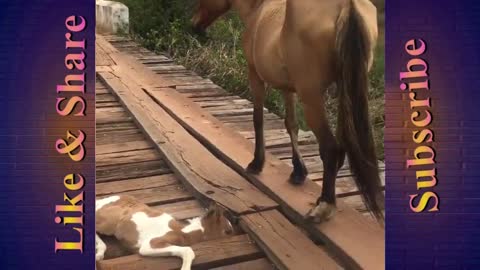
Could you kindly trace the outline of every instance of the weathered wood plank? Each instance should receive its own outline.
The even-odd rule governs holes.
[[[190,200],[174,203],[165,204],[154,206],[152,208],[158,209],[162,211],[170,214],[176,219],[181,220],[188,219],[201,216],[201,215],[205,214],[206,210],[197,200]]]
[[[96,49],[99,49],[106,54],[107,54],[118,51],[111,43],[106,41],[106,40],[103,36],[97,35],[96,34],[95,46],[96,44]]]
[[[103,94],[96,93],[95,102],[97,103],[108,102],[112,102],[117,100],[115,98],[111,93]]]
[[[251,115],[247,115],[227,116],[222,116],[216,117],[223,122],[235,123],[244,122],[250,122],[253,128],[253,114]],[[278,120],[282,121],[282,125],[284,121],[281,119],[276,115],[272,113],[266,113],[265,115],[264,113],[264,118],[265,122],[267,122],[273,120]]]
[[[138,150],[128,151],[117,153],[102,154],[96,155],[96,166],[99,167],[111,165],[118,165],[125,164],[142,162],[149,161],[161,160],[162,158],[160,154],[156,150],[152,149],[145,150]]]
[[[97,134],[96,139],[96,145],[100,145],[116,143],[121,143],[128,142],[145,140],[145,138],[141,131],[137,129],[130,129],[128,130],[116,130],[112,131],[107,134]]]
[[[269,152],[278,158],[283,160],[292,158],[292,149],[291,145],[280,147],[269,149]],[[309,144],[305,145],[299,145],[298,147],[300,152],[304,158],[308,157],[317,156],[319,155],[319,149],[317,145],[313,146]]]
[[[247,121],[245,122],[237,122],[233,123],[227,122],[223,125],[230,127],[234,130],[239,132],[242,131],[253,131],[253,121]],[[270,121],[266,121],[264,124],[264,130],[272,129],[276,129],[284,127],[284,123],[283,120],[272,120]],[[219,117],[217,116],[217,118],[221,118]]]
[[[102,45],[103,44],[98,44],[96,41],[97,45],[95,52],[95,65],[98,66],[109,66],[115,64],[113,60],[110,58]]]
[[[109,102],[101,103],[97,103],[95,104],[96,108],[100,108],[115,107],[119,107],[122,105],[118,102],[116,101],[114,102]]]
[[[111,71],[111,69],[110,65],[106,66],[96,66],[96,71]],[[100,93],[96,91],[96,94]]]
[[[97,144],[95,149],[96,153],[96,155],[114,153],[136,150],[149,149],[153,149],[154,146],[152,142],[144,140],[140,140],[138,141],[134,141],[115,143],[109,143],[101,145]]]
[[[277,269],[275,267],[269,260],[265,258],[261,258],[261,259],[254,260],[240,263],[221,267],[215,268],[211,270],[273,270]]]
[[[298,228],[293,225],[283,216],[276,210],[265,211],[242,216],[240,223],[243,229],[251,235],[267,254],[270,260],[274,262],[279,269],[300,269],[304,270],[339,269],[337,263],[303,234]]]
[[[120,106],[116,107],[111,107],[97,108],[96,110],[96,114],[103,114],[104,112],[108,113],[119,112],[125,112],[124,108]]]
[[[128,74],[132,70],[124,70],[116,65],[115,74],[107,73],[100,73],[100,77],[118,96],[127,109],[135,118],[140,126],[155,144],[171,167],[186,186],[199,197],[213,199],[236,213],[243,213],[272,208],[278,206],[272,200],[263,194],[215,157],[156,104],[134,81]]]
[[[100,167],[96,167],[96,182],[99,183],[112,181],[116,181],[126,179],[144,177],[164,174],[172,172],[171,171],[163,160],[152,161],[142,162],[131,164],[112,165]]]
[[[120,193],[118,194],[128,195],[133,197],[137,199],[141,202],[151,206],[190,200],[194,198],[181,184],[177,183],[173,184],[156,188],[152,188],[141,190],[137,190]],[[101,197],[106,197],[104,196],[98,196]]]
[[[114,112],[108,112],[104,111],[104,112],[96,114],[96,124],[110,124],[119,123],[132,122],[132,118],[125,112],[120,111]]]
[[[192,266],[196,269],[209,269],[230,264],[236,262],[246,261],[256,259],[262,257],[262,253],[250,240],[247,235],[239,235],[222,239],[197,243],[192,246],[196,256]],[[108,260],[101,261],[97,264],[99,270],[160,270],[179,269],[181,266],[181,259],[173,257],[164,257],[158,258],[146,257],[142,257],[138,255],[130,255]]]
[[[106,89],[100,88],[96,88],[95,91],[96,94],[106,94],[111,93]]]
[[[109,132],[123,130],[128,130],[135,129],[137,128],[135,124],[132,122],[126,122],[122,123],[118,123],[102,124],[97,124],[96,127],[96,134],[101,136],[104,134],[108,134]]]
[[[156,188],[168,186],[179,183],[173,174],[163,174],[165,175],[160,175],[138,178],[131,179],[120,181],[101,183],[96,183],[96,196],[100,196],[113,195],[119,193],[138,190],[152,188]]]
[[[233,100],[242,99],[238,96],[234,95],[225,95],[227,96],[213,97],[215,98],[207,97],[196,97],[198,98],[192,97],[191,99],[196,102],[211,101],[228,100]],[[176,89],[183,86],[176,85],[175,88]]]

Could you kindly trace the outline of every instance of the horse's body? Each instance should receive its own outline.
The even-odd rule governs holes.
[[[317,220],[330,217],[335,211],[335,180],[338,169],[343,165],[345,155],[348,154],[351,168],[355,175],[356,182],[368,207],[377,217],[381,217],[381,210],[377,201],[383,195],[380,191],[380,181],[369,121],[367,100],[368,84],[367,74],[373,59],[373,52],[377,37],[376,8],[367,0],[199,0],[199,8],[192,20],[195,27],[204,29],[217,18],[231,8],[235,9],[239,14],[246,27],[243,37],[243,46],[248,65],[250,86],[254,99],[254,122],[256,138],[255,156],[247,169],[256,174],[262,170],[264,161],[263,108],[267,85],[281,90],[285,100],[286,115],[285,124],[291,138],[294,169],[290,178],[292,183],[301,184],[306,177],[307,171],[297,146],[298,128],[295,112],[295,100],[297,94],[303,104],[307,123],[315,134],[320,146],[320,153],[324,167],[323,190],[315,208],[311,212],[311,216]],[[324,106],[324,91],[333,83],[337,83],[340,99],[337,139],[333,136],[328,123]]]

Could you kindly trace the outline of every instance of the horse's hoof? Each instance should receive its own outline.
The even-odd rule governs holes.
[[[289,182],[294,185],[301,185],[305,182],[306,178],[306,175],[302,174],[297,174],[294,172],[292,172],[289,179]]]
[[[336,206],[323,201],[320,201],[317,206],[314,207],[307,213],[306,218],[307,220],[316,223],[320,223],[324,221],[326,221],[330,219],[335,215],[336,211]]]
[[[263,163],[262,162],[258,162],[254,160],[251,162],[250,162],[246,169],[247,172],[250,173],[254,174],[258,174],[262,171],[263,167]]]

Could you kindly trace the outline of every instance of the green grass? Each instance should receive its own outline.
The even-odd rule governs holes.
[[[147,48],[160,53],[166,53],[173,57],[179,63],[203,76],[209,77],[213,81],[225,89],[244,98],[251,99],[248,87],[246,63],[241,46],[241,34],[243,30],[243,25],[236,14],[229,14],[210,27],[207,38],[193,35],[190,30],[190,22],[191,12],[194,1],[190,0],[119,0],[128,6],[130,10],[131,35],[143,44]],[[374,135],[379,158],[383,159],[384,95],[384,48],[383,35],[381,35],[376,52],[374,65],[370,74],[370,92],[369,96],[371,121],[374,127]],[[284,107],[281,94],[275,90],[268,93],[265,106],[271,111],[284,117]],[[336,100],[328,95],[327,102],[327,107],[330,123],[334,126],[336,122]],[[302,108],[299,104],[297,108],[300,125],[303,129],[309,129],[304,121]],[[383,23],[383,13],[379,21]]]

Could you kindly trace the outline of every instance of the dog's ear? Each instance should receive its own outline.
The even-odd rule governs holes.
[[[216,212],[218,207],[216,203],[213,201],[212,200],[209,204],[207,211],[205,215],[206,216],[208,217],[214,215]]]
[[[206,215],[206,217],[209,217],[222,218],[226,212],[224,208],[219,205],[214,201],[210,202]]]
[[[224,208],[219,205],[216,205],[215,214],[217,218],[221,218],[224,217],[224,216],[226,212]]]

